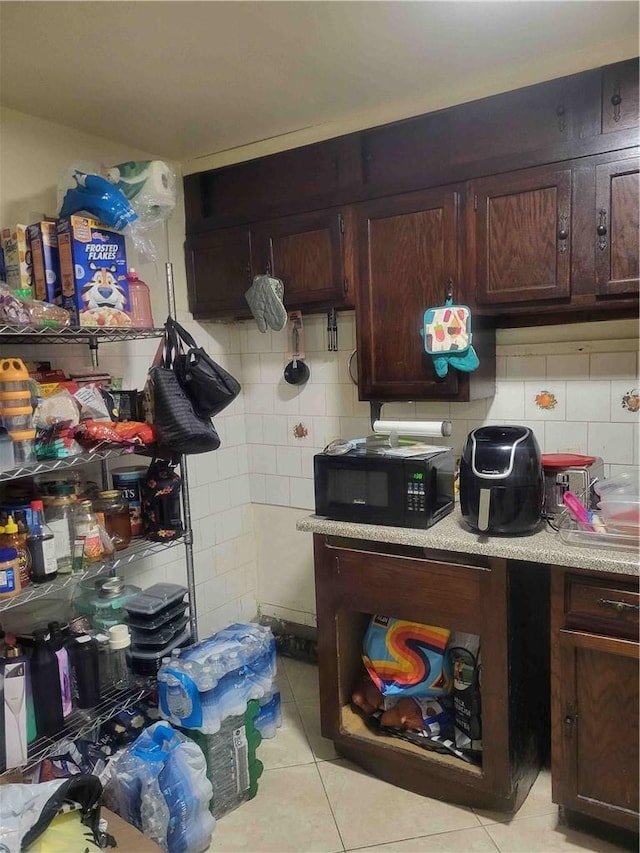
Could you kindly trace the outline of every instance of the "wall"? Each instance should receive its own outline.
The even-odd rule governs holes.
[[[194,534],[195,568],[199,630],[203,636],[235,619],[251,619],[256,613],[256,568],[252,510],[249,497],[248,457],[244,434],[244,401],[241,395],[215,422],[223,444],[218,452],[191,459],[189,467]],[[4,226],[35,219],[36,214],[55,215],[57,209],[56,184],[70,164],[82,161],[111,164],[134,158],[145,158],[148,154],[11,110],[1,110],[0,179],[1,183],[0,224]],[[167,314],[163,263],[166,258],[173,263],[178,313],[201,345],[234,374],[240,373],[240,339],[238,330],[222,325],[201,326],[192,322],[187,310],[186,283],[182,246],[184,238],[184,212],[181,197],[168,228],[155,231],[160,261],[155,264],[141,264],[134,247],[128,245],[128,259],[151,287],[155,320],[159,324]],[[142,388],[158,340],[144,340],[100,347],[100,366],[123,378],[126,387]],[[184,549],[175,547],[129,568],[126,576],[143,587],[160,580],[185,581]],[[50,347],[36,345],[22,351],[23,358],[49,359],[57,366],[72,370],[91,365],[87,346],[77,345]],[[113,467],[146,461],[126,458]]]
[[[251,496],[254,506],[259,564],[259,597],[261,613],[313,626],[315,612],[311,536],[295,532],[295,520],[314,509],[312,456],[335,437],[352,438],[370,433],[369,404],[360,401],[348,372],[348,358],[354,347],[354,313],[339,314],[339,353],[326,352],[326,318],[317,316],[305,318],[306,359],[311,372],[309,383],[301,387],[286,385],[281,371],[289,359],[287,332],[260,334],[252,323],[242,323],[240,338],[245,397],[245,419],[250,465]],[[450,443],[459,456],[468,431],[485,424],[516,423],[532,427],[543,452],[571,451],[603,457],[608,475],[640,463],[639,399],[638,358],[637,323],[633,320],[497,331],[497,378],[495,398],[468,403],[422,402],[384,405],[383,417],[452,419],[452,439],[432,441],[439,444]]]

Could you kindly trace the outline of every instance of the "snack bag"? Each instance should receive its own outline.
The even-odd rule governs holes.
[[[364,639],[363,662],[372,680],[383,696],[441,696],[451,693],[451,673],[449,660],[445,653],[450,634],[448,629],[395,618],[376,615],[372,617]]]

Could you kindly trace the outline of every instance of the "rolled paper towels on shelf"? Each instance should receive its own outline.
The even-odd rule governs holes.
[[[396,433],[398,435],[422,437],[434,436],[432,437],[450,436],[452,432],[451,421],[416,421],[382,420],[376,420],[373,424],[373,433],[386,434]]]

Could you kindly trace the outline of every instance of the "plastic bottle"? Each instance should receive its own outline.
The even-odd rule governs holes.
[[[101,632],[94,635],[97,644],[98,652],[99,688],[101,697],[105,695],[111,686],[111,659],[109,637],[107,634]]]
[[[72,694],[77,707],[83,709],[90,708],[98,704],[100,697],[100,688],[98,662],[98,645],[95,639],[88,635],[80,635],[72,639],[67,645],[67,649],[70,655],[72,682]]]
[[[60,684],[58,658],[47,641],[47,632],[41,629],[34,631],[35,647],[30,660],[35,717],[39,737],[55,735],[63,726],[63,710]]]
[[[153,320],[149,288],[147,284],[141,280],[133,268],[130,268],[127,277],[129,287],[130,313],[132,327],[137,328],[153,328]]]
[[[256,750],[262,739],[255,723],[258,712],[258,702],[252,699],[248,704],[243,714],[230,717],[225,720],[217,733],[206,735],[196,731],[189,731],[188,735],[198,744],[204,753],[207,764],[207,775],[213,787],[213,798],[211,804],[211,811],[217,820],[257,794],[258,782],[263,770],[262,762],[256,757]]]
[[[123,624],[117,624],[109,628],[110,665],[112,685],[115,689],[124,689],[130,684],[129,663],[129,652],[131,644],[131,640],[129,630],[127,626]]]
[[[21,586],[18,556],[15,548],[0,548],[0,599],[5,599],[15,597],[21,592]]]
[[[9,515],[5,526],[3,535],[0,540],[2,547],[14,548],[17,553],[21,586],[23,588],[31,583],[30,573],[31,563],[31,556],[27,544],[27,530],[23,523],[22,530],[20,526],[14,519],[13,516]]]
[[[57,575],[57,564],[54,534],[44,522],[43,509],[43,502],[39,500],[31,501],[31,508],[33,521],[27,539],[27,543],[31,557],[31,578],[36,583],[46,582],[55,579]]]
[[[29,744],[36,740],[38,735],[35,716],[33,694],[30,660],[26,656],[20,646],[16,644],[8,644],[3,656],[15,662],[21,661],[25,661],[27,680],[26,707],[27,719],[27,743]]]
[[[67,717],[73,710],[72,700],[70,664],[67,650],[64,644],[64,638],[61,627],[59,622],[53,621],[48,624],[50,635],[49,643],[51,648],[55,653],[58,661],[59,677],[63,712],[63,716]]]

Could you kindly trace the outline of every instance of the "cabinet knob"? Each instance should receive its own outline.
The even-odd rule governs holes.
[[[607,211],[603,207],[599,212],[599,219],[596,231],[598,238],[598,247],[600,251],[605,251],[607,247],[607,242],[606,238],[607,232]]]
[[[610,100],[613,107],[613,116],[614,122],[619,123],[621,115],[620,106],[622,102],[622,98],[620,92],[620,82],[616,81],[614,85],[613,92]]]
[[[562,213],[559,217],[559,228],[557,234],[557,238],[559,242],[559,246],[558,248],[560,253],[565,253],[567,250],[567,240],[569,236],[568,225],[568,216]]]
[[[574,729],[576,718],[573,714],[567,714],[564,719],[563,724],[564,724],[565,736],[570,738],[573,737]]]

